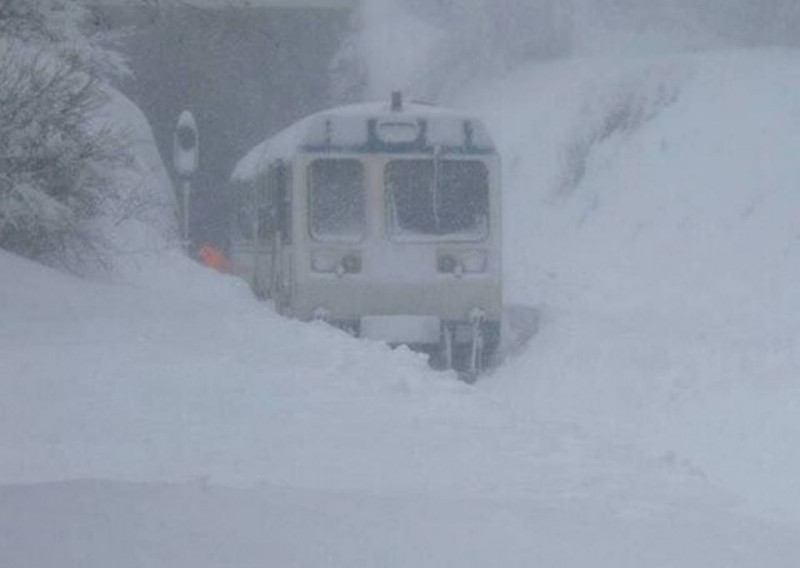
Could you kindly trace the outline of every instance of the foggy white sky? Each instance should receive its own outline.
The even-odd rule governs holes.
[[[795,0],[363,0],[356,20],[355,31],[333,66],[348,70],[336,79],[338,93],[353,92],[355,84],[360,84],[367,98],[382,97],[390,90],[399,88],[425,99],[445,102],[466,79],[480,75],[493,75],[533,59],[613,53],[635,54],[681,50],[713,49],[721,47],[794,46],[800,43],[800,3]]]

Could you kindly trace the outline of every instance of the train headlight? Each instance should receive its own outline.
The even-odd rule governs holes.
[[[417,123],[408,121],[383,121],[378,123],[377,128],[377,136],[380,141],[387,144],[399,144],[403,143],[408,144],[416,141],[419,136],[420,128]]]
[[[461,263],[465,272],[470,273],[481,273],[486,272],[487,266],[487,254],[482,251],[468,251],[461,254],[460,257]]]
[[[362,268],[361,256],[352,253],[347,255],[342,259],[341,264],[342,267],[346,273],[355,274],[360,273]]]
[[[488,257],[486,251],[460,251],[451,253],[442,253],[437,258],[437,270],[441,273],[447,273],[455,275],[483,273],[487,271]]]
[[[355,252],[343,253],[342,251],[328,250],[315,250],[311,256],[311,267],[314,272],[336,274],[340,276],[347,274],[356,274],[361,272],[362,268],[362,262],[360,254]]]
[[[311,262],[312,268],[315,272],[328,273],[335,273],[341,262],[341,253],[335,251],[317,250],[312,253]]]

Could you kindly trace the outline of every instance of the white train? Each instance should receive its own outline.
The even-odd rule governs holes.
[[[254,148],[238,163],[231,180],[237,198],[230,260],[259,296],[272,299],[279,313],[304,320],[323,319],[356,335],[409,346],[432,353],[432,364],[473,376],[491,363],[500,342],[502,306],[500,169],[498,154],[482,122],[474,116],[423,104],[404,104],[400,93],[394,93],[391,102],[340,107],[309,116]]]

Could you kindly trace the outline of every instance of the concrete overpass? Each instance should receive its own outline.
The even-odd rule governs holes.
[[[208,9],[218,9],[235,8],[242,9],[251,8],[322,9],[350,10],[358,5],[361,0],[87,0],[88,5],[99,6],[118,6],[137,8],[146,8],[159,7],[163,8],[180,7],[194,7]]]
[[[191,234],[195,241],[210,241],[224,246],[229,204],[226,191],[228,178],[236,162],[252,146],[303,116],[331,105],[329,64],[348,28],[349,13],[360,0],[89,0],[108,27],[133,31],[124,35],[122,49],[129,59],[135,77],[120,85],[121,90],[142,108],[150,121],[165,162],[171,164],[173,128],[181,111],[187,108],[195,115],[200,133],[200,161],[194,189]]]

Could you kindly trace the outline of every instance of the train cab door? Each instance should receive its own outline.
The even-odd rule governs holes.
[[[291,315],[293,281],[292,228],[292,178],[290,164],[283,160],[277,160],[268,167],[268,193],[271,197],[268,210],[268,228],[265,232],[265,237],[268,241],[271,250],[269,283],[270,295],[274,302],[276,310],[282,314]]]
[[[264,281],[260,273],[263,269],[260,251],[263,247],[258,238],[259,229],[258,216],[260,193],[259,183],[251,180],[235,182],[233,186],[234,196],[234,209],[230,225],[230,247],[228,254],[231,264],[231,271],[245,280],[257,296],[263,296],[266,291],[259,288],[259,281]]]
[[[258,187],[257,193],[253,202],[255,226],[253,245],[253,266],[252,287],[257,296],[262,299],[267,299],[272,297],[271,281],[273,277],[275,254],[275,220],[272,190],[268,174],[262,180]]]

